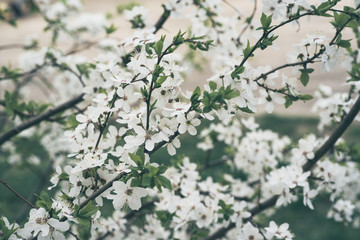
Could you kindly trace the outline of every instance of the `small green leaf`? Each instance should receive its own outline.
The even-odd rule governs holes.
[[[347,48],[351,47],[351,43],[349,42],[352,40],[339,40],[341,41],[337,42],[337,45],[340,47]]]
[[[147,176],[149,175],[144,175],[142,178],[141,185],[145,187],[150,186],[153,180],[153,177]]]
[[[235,69],[231,74],[232,79],[236,79],[234,78],[240,79],[239,75],[245,71],[245,68],[243,66],[239,66],[235,68]]]
[[[109,27],[105,27],[106,34],[110,34],[114,32],[119,28],[117,27],[113,24],[112,23]]]
[[[172,185],[170,180],[164,176],[163,175],[160,175],[156,176],[156,180],[157,179],[160,181],[161,185],[162,186],[170,190],[171,192],[172,188]]]
[[[313,99],[313,96],[312,96],[308,94],[304,94],[306,95],[302,95],[298,96],[300,100],[307,101]]]
[[[262,15],[260,19],[261,24],[264,31],[268,30],[272,21],[272,15],[268,16],[266,14],[262,13]]]
[[[300,80],[304,87],[305,86],[308,84],[309,80],[309,74],[306,72],[302,72],[300,76]]]
[[[131,183],[130,186],[132,187],[136,187],[140,186],[140,185],[142,181],[143,180],[139,177],[135,177],[131,179]]]
[[[252,47],[250,45],[249,39],[247,42],[247,46],[243,51],[243,53],[244,57],[248,56],[250,53],[252,49]],[[248,57],[255,56],[253,54],[250,56]]]
[[[160,40],[155,43],[154,47],[153,47],[157,55],[160,56],[162,52],[164,39],[165,39],[165,36],[162,36]]]
[[[285,104],[284,104],[287,109],[290,105],[292,105],[293,101],[290,97],[286,96],[285,97]]]
[[[142,158],[136,154],[129,153],[130,158],[136,163],[136,165],[140,167],[144,165],[144,162]]]
[[[92,202],[93,201],[89,201],[82,209],[81,208],[77,215],[78,216],[85,218],[87,218],[91,219],[91,216],[95,214],[98,210],[98,207],[93,205]]]
[[[215,82],[211,81],[210,80],[209,85],[210,89],[213,91],[217,89],[217,84]]]

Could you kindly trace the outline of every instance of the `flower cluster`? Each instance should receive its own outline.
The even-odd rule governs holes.
[[[118,29],[102,14],[81,13],[82,4],[79,0],[54,1],[39,0],[34,3],[47,24],[46,30],[53,33],[52,46],[40,48],[31,36],[25,43],[26,52],[20,57],[19,70],[3,67],[0,72],[0,94],[5,96],[0,104],[14,120],[4,123],[21,125],[0,138],[0,145],[32,124],[43,121],[58,122],[63,127],[44,125],[20,133],[18,143],[29,142],[39,145],[51,161],[49,167],[55,172],[50,179],[54,193],[51,197],[45,190],[40,194],[35,206],[27,202],[32,208],[26,222],[19,228],[4,218],[0,219],[0,235],[5,234],[10,239],[60,239],[196,239],[226,237],[230,239],[291,239],[295,236],[287,222],[278,226],[271,218],[273,211],[301,199],[304,206],[315,209],[313,201],[318,195],[330,195],[331,206],[327,216],[338,221],[355,224],[359,219],[360,173],[356,155],[339,138],[359,112],[360,49],[352,48],[351,41],[343,38],[342,32],[345,27],[352,28],[358,41],[358,7],[348,6],[342,10],[337,9],[337,1],[319,1],[312,6],[305,0],[264,0],[261,18],[256,21],[257,0],[252,15],[244,17],[242,11],[227,1],[215,0],[169,0],[163,6],[163,12],[156,24],[151,22],[151,14],[145,7],[134,4],[119,6],[117,10],[129,22],[133,30],[126,38],[120,39],[113,34]],[[333,93],[331,88],[321,85],[315,95],[318,100],[312,109],[320,114],[320,130],[334,123],[341,123],[330,137],[309,134],[297,140],[260,127],[251,114],[264,110],[268,113],[274,112],[276,104],[288,107],[294,102],[312,100],[312,95],[302,93],[316,67],[315,63],[319,63],[323,71],[332,72],[338,63],[343,63],[349,74],[347,93]],[[250,61],[258,52],[271,46],[276,48],[277,29],[308,16],[332,17],[331,24],[335,27],[334,36],[315,34],[308,35],[288,53],[288,63],[278,66],[260,66]],[[18,152],[19,147],[6,142],[1,150],[10,165],[42,166],[46,161],[37,153]],[[197,57],[209,59],[211,75],[204,84],[188,91],[184,84],[197,62]],[[38,104],[31,100],[32,92],[24,87],[29,80],[52,86],[48,104]],[[188,31],[160,36],[159,32],[168,18],[189,19],[192,24]],[[206,157],[192,156],[180,148],[189,144],[187,139],[198,134],[197,147],[205,152]],[[69,36],[74,46],[66,51],[56,45],[59,39]],[[95,58],[80,53],[98,47]],[[97,40],[87,41],[89,34],[107,35]],[[286,68],[292,68],[292,72],[282,72]]]

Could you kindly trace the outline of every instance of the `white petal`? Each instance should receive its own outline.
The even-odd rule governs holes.
[[[188,131],[190,135],[196,135],[197,133],[197,131],[195,127],[190,125],[188,128]]]
[[[174,146],[172,145],[174,144],[169,143],[167,146],[167,150],[169,154],[169,155],[174,156],[176,154],[176,150]]]
[[[187,121],[183,114],[179,114],[176,118],[177,122],[180,123],[185,123]]]
[[[51,218],[51,219],[48,220],[48,223],[57,230],[63,232],[67,231],[70,227],[69,223],[67,222],[60,222],[59,220]]]
[[[76,116],[76,120],[81,123],[87,122],[87,117],[86,116],[82,114],[79,114]]]
[[[132,198],[131,200],[127,200],[129,201],[127,202],[129,207],[133,210],[137,210],[141,208],[141,200],[138,198]]]
[[[268,102],[265,107],[265,109],[268,113],[272,113],[274,109],[274,107],[273,103],[269,102]]]
[[[186,132],[187,130],[187,125],[184,123],[180,125],[178,129],[179,133],[182,134]]]
[[[149,139],[149,141],[148,139],[145,143],[145,146],[146,150],[150,151],[154,149],[154,141],[153,141]]]

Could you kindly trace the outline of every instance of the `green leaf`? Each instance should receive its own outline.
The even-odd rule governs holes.
[[[248,56],[250,53],[252,49],[252,47],[250,45],[249,39],[247,42],[247,46],[243,51],[243,53],[244,57]],[[254,56],[252,53],[251,56],[248,57],[250,57]]]
[[[167,167],[163,165],[162,165],[158,167],[158,172],[156,173],[160,174],[163,174],[167,169]]]
[[[239,110],[241,110],[243,112],[252,114],[253,113],[254,113],[252,110],[247,107],[243,107],[245,108],[239,108]]]
[[[165,36],[162,36],[160,40],[155,43],[154,47],[153,47],[157,55],[160,56],[162,52],[163,47],[163,43],[165,39]]]
[[[161,76],[157,79],[157,83],[160,87],[161,85],[161,84],[165,82],[168,77],[169,76]]]
[[[300,100],[306,101],[309,100],[313,99],[313,96],[312,96],[308,94],[304,94],[306,95],[302,95],[298,96]]]
[[[285,96],[285,104],[284,104],[287,109],[291,104],[292,106],[293,101],[289,96]]]
[[[3,217],[1,217],[0,220],[0,239],[9,239],[12,234],[15,233],[18,228],[15,227],[15,224],[11,224],[10,229],[6,226],[5,221],[4,222]]]
[[[140,186],[142,179],[139,177],[135,177],[131,179],[131,182],[130,186],[132,187],[136,187]]]
[[[136,166],[142,167],[144,166],[145,158],[143,150],[140,148],[139,148],[136,153],[136,154],[129,153],[130,158],[138,165]]]
[[[240,94],[238,91],[234,90],[233,90],[232,91],[225,95],[225,99],[229,99],[228,100],[239,96]]]
[[[239,75],[245,71],[245,68],[243,66],[239,66],[235,68],[235,69],[231,74],[232,79],[236,79],[234,78],[240,79]]]
[[[201,94],[201,90],[200,87],[197,86],[193,92],[192,96],[191,96],[190,100],[193,104],[193,102],[197,102],[197,101],[199,98]]]
[[[306,72],[302,72],[300,76],[300,80],[304,87],[305,86],[308,84],[309,80],[309,74]]]
[[[95,214],[98,210],[99,209],[98,207],[93,205],[92,202],[93,201],[89,201],[82,209],[81,208],[77,215],[78,216],[85,218],[87,218],[91,219],[91,216]]]
[[[351,47],[351,43],[349,42],[352,40],[339,40],[341,41],[337,42],[337,45],[340,47],[347,48]]]
[[[268,30],[272,21],[272,15],[268,16],[266,14],[262,13],[262,15],[260,19],[261,24],[264,31]]]
[[[155,215],[156,214],[158,220],[160,220],[162,227],[166,228],[170,226],[172,219],[174,214],[172,214],[167,211],[155,211]]]
[[[151,185],[153,181],[153,177],[147,176],[149,175],[144,175],[142,178],[141,185],[145,187],[149,186]]]
[[[110,34],[114,32],[119,28],[117,27],[112,23],[109,27],[105,27],[106,34]]]
[[[40,208],[40,207],[45,209],[46,211],[50,211],[52,206],[52,202],[51,198],[46,191],[42,191],[40,194],[40,196],[38,195],[35,196],[39,199],[36,202],[36,206]]]
[[[170,190],[171,192],[172,188],[172,185],[170,180],[164,176],[162,175],[158,175],[157,177],[156,175],[156,180],[157,178],[160,182],[161,186],[162,186]]]
[[[215,82],[211,81],[210,80],[209,85],[210,89],[213,91],[217,89],[217,84]]]
[[[334,12],[334,21],[331,22],[332,24],[335,28],[339,28],[343,27],[346,23],[348,21],[349,17],[347,14],[343,13],[338,14],[337,12]]]
[[[173,44],[176,45],[176,46],[181,44],[184,43],[185,40],[183,36],[184,36],[185,32],[183,33],[182,34],[180,30],[176,36],[174,36],[173,40]]]
[[[78,216],[78,217],[75,218],[78,220],[79,224],[83,225],[85,228],[90,229],[91,225],[91,221],[90,219]]]
[[[130,158],[136,163],[136,165],[140,167],[143,166],[143,162],[144,163],[140,156],[139,156],[135,154],[129,153]]]

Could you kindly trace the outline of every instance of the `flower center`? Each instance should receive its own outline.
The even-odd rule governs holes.
[[[126,192],[127,195],[131,196],[133,192],[133,189],[127,189]]]
[[[46,217],[44,218],[37,218],[36,221],[37,224],[43,225],[47,223],[47,218]]]

